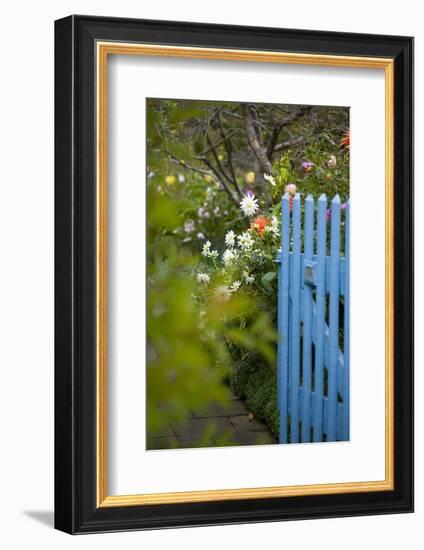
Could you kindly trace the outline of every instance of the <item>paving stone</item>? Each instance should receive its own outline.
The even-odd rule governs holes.
[[[224,416],[228,416],[248,414],[248,412],[244,404],[241,400],[237,399],[233,399],[215,403],[213,406],[206,408],[202,408],[200,407],[193,410],[194,416],[198,418],[208,418]]]
[[[277,444],[277,440],[271,435],[266,425],[260,421],[254,418],[250,421],[248,416],[249,412],[242,400],[234,396],[225,400],[220,401],[207,408],[199,407],[189,412],[189,419],[183,422],[174,422],[152,435],[149,439],[148,449],[189,448],[265,444]],[[205,437],[209,432],[210,436]]]
[[[229,419],[236,429],[236,430],[251,431],[263,431],[268,433],[268,429],[266,425],[256,419],[249,420],[248,415],[238,415],[236,416],[230,416]]]
[[[278,443],[269,434],[264,432],[243,431],[239,431],[234,433],[234,441],[233,445],[255,445],[274,444]]]
[[[230,430],[234,430],[233,426],[229,420],[225,417],[217,417],[215,418],[193,418],[184,423],[172,423],[171,425],[174,431],[178,436],[189,435],[199,435],[203,434],[208,427],[212,424],[215,426],[216,430],[220,431],[226,429]]]
[[[214,440],[211,438],[205,439],[198,435],[184,435],[182,436],[178,436],[177,438],[180,448],[192,448],[211,447],[215,446]]]
[[[174,437],[149,437],[147,444],[147,450],[155,450],[172,449],[178,447],[178,440]]]
[[[157,437],[172,436],[175,434],[174,433],[170,425],[168,425],[161,428],[161,429],[154,432],[149,432],[149,435],[152,437]]]

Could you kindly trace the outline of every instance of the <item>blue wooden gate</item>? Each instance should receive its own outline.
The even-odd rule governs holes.
[[[339,441],[349,439],[349,211],[349,203],[341,205],[339,195],[335,196],[331,202],[331,207],[327,209],[327,197],[321,194],[315,210],[314,197],[307,195],[302,209],[301,198],[299,194],[292,199],[286,193],[282,200],[282,247],[277,259],[279,280],[278,309],[279,342],[278,353],[278,400],[280,415],[280,443]],[[301,230],[303,209],[303,233]]]

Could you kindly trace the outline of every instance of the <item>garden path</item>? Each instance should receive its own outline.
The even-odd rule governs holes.
[[[277,440],[273,436],[266,425],[252,416],[241,399],[233,397],[225,401],[217,402],[207,409],[192,410],[190,419],[183,423],[172,423],[160,433],[154,434],[149,440],[148,449],[158,449],[203,447],[212,447],[234,445],[276,444]]]

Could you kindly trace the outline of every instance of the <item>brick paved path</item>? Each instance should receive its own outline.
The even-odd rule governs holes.
[[[233,398],[226,401],[217,403],[207,410],[197,410],[191,411],[191,417],[187,422],[178,424],[172,423],[165,430],[150,437],[148,443],[148,449],[186,448],[199,447],[209,447],[231,445],[276,444],[276,440],[270,433],[266,425],[251,416],[243,401],[237,398]]]

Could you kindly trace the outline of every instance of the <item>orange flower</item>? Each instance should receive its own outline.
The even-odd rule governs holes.
[[[258,216],[252,223],[250,228],[256,230],[259,235],[262,235],[264,232],[266,227],[270,224],[270,220],[267,218]]]
[[[350,130],[348,129],[342,138],[340,142],[340,146],[344,146],[345,148],[349,149],[350,145]]]

